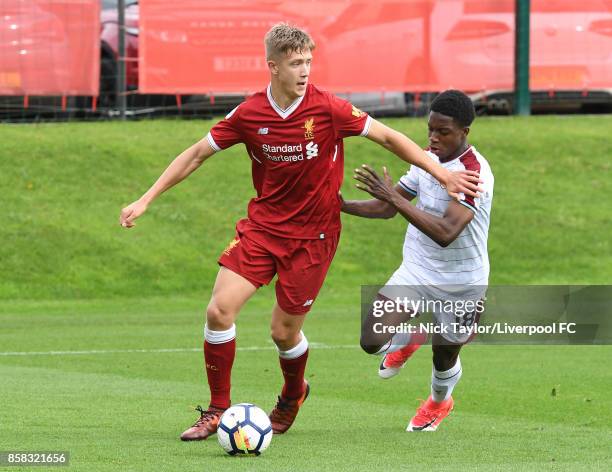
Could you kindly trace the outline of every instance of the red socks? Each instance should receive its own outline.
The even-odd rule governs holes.
[[[210,406],[222,409],[228,408],[231,404],[230,396],[231,384],[231,372],[235,356],[236,349],[235,334],[235,324],[229,330],[223,331],[213,331],[205,328],[204,354],[206,371],[211,395]]]
[[[284,378],[284,385],[282,391],[281,396],[285,398],[294,400],[300,398],[304,392],[304,374],[308,356],[308,349],[300,357],[293,359],[287,359],[279,358],[281,368]]]
[[[236,352],[235,331],[235,324],[230,329],[223,331],[213,331],[205,327],[204,355],[207,377],[211,395],[210,406],[222,409],[228,408],[231,404],[230,394],[231,388],[231,372]],[[279,351],[279,360],[284,379],[284,384],[281,395],[284,398],[294,400],[298,399],[304,394],[304,376],[308,355],[308,341],[302,332],[302,338],[298,345],[287,351]]]
[[[308,341],[302,332],[301,334],[302,340],[294,347],[287,351],[279,351],[279,360],[284,379],[284,384],[281,395],[282,397],[293,400],[300,398],[304,392],[304,374],[308,356]]]

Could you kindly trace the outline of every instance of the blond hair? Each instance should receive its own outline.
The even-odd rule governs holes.
[[[287,23],[278,23],[271,28],[267,33],[264,40],[266,53],[266,59],[269,60],[282,54],[289,54],[293,52],[301,53],[307,51],[311,51],[315,49],[315,44],[311,37],[303,30]]]

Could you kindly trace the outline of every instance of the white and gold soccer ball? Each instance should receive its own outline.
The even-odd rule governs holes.
[[[217,434],[219,443],[226,452],[231,455],[258,455],[267,449],[271,441],[273,434],[271,423],[267,414],[260,408],[255,405],[248,403],[241,403],[232,406],[225,411],[220,419]]]

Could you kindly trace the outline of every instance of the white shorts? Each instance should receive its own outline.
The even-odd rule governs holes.
[[[483,307],[487,285],[423,285],[416,275],[401,265],[389,279],[384,287],[379,290],[380,294],[391,300],[403,300],[408,299],[417,313],[431,313],[438,333],[448,342],[456,344],[465,344],[472,335],[470,328],[476,322]]]

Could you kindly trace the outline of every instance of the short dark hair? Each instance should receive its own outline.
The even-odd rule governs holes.
[[[462,127],[469,127],[472,123],[475,117],[475,111],[474,106],[471,100],[466,94],[461,91],[451,89],[441,93],[432,101],[430,109],[432,112],[436,112],[452,118]]]

